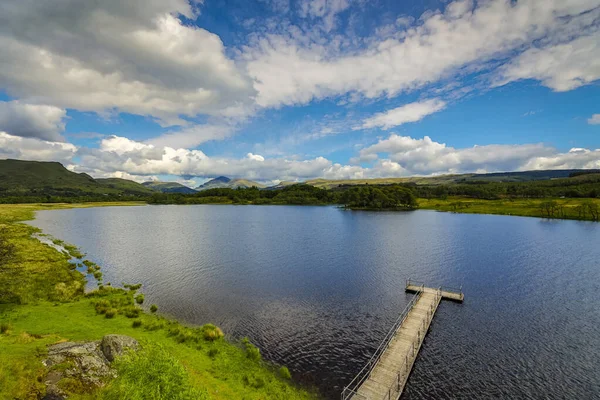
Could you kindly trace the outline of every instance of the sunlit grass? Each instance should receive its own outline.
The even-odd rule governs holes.
[[[418,199],[419,208],[424,209],[430,209],[442,211],[464,213],[487,214],[507,215],[537,217],[544,217],[540,205],[550,199],[515,199],[485,200],[462,197],[451,197],[447,199]],[[600,205],[600,199],[578,199],[551,199],[564,209],[566,219],[580,219],[577,208],[586,202],[592,202]]]

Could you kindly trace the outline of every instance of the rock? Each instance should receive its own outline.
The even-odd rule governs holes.
[[[138,350],[140,344],[131,337],[120,335],[106,335],[101,341],[85,342],[64,342],[49,346],[47,359],[42,362],[49,369],[45,380],[46,388],[45,400],[58,400],[65,399],[68,394],[61,389],[60,381],[66,378],[79,382],[81,389],[86,391],[103,385],[108,379],[116,376],[115,372],[109,365],[116,357],[123,354],[126,349]]]
[[[108,361],[110,362],[114,361],[115,357],[118,356],[123,355],[127,349],[135,350],[139,349],[139,343],[135,339],[128,336],[122,335],[108,335],[104,336],[100,345],[100,349]]]

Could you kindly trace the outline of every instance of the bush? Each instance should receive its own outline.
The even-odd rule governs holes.
[[[105,317],[111,319],[109,318],[113,318],[118,312],[118,310],[114,308],[110,308],[105,311]]]
[[[211,359],[215,359],[219,352],[219,350],[215,348],[213,348],[209,350],[207,354]]]
[[[128,318],[138,318],[141,312],[141,310],[137,308],[133,307],[128,307],[123,310],[124,315]]]
[[[102,273],[103,272],[97,271],[93,273],[94,278],[97,280],[101,280],[103,275]]]
[[[9,331],[12,330],[12,327],[10,323],[4,322],[2,323],[0,323],[0,334],[5,334]]]
[[[111,305],[109,301],[103,299],[98,301],[95,304],[95,309],[98,314],[104,314],[110,307],[111,309]]]
[[[157,305],[153,304],[152,304],[150,308],[150,310],[152,313],[156,313],[158,309]]]
[[[196,339],[194,332],[189,329],[185,327],[179,325],[175,325],[168,330],[168,336],[174,337],[175,341],[179,343],[182,343]]]
[[[134,328],[138,328],[141,327],[142,323],[142,321],[138,319],[139,320],[134,320],[132,324],[133,329]]]
[[[135,297],[135,301],[139,304],[143,304],[144,300],[144,298],[145,298],[143,294],[140,294]]]
[[[265,382],[264,381],[261,377],[257,377],[253,375],[250,376],[246,375],[243,378],[244,385],[245,384],[254,388],[259,389],[265,386]]]
[[[247,337],[242,339],[242,344],[244,347],[246,351],[246,356],[250,359],[256,361],[261,360],[260,349],[251,343]]]
[[[123,286],[131,291],[135,291],[141,288],[142,286],[141,282],[140,284],[134,284],[136,285],[128,284],[123,285]]]
[[[286,366],[281,366],[278,371],[280,376],[285,379],[290,380],[291,380],[291,374],[289,370]]]
[[[155,331],[161,329],[165,327],[165,325],[163,321],[157,321],[152,321],[148,323],[145,324],[145,329],[149,331]]]
[[[199,400],[208,399],[207,393],[192,386],[187,372],[181,363],[161,347],[147,347],[137,352],[128,354],[117,359],[113,364],[117,372],[117,378],[99,392],[97,398],[104,400],[119,400],[124,399],[147,400]]]
[[[224,335],[221,329],[212,324],[206,324],[200,328],[201,333],[204,339],[208,341],[214,341],[219,339],[223,337]]]

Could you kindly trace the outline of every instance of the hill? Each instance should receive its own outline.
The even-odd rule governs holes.
[[[416,185],[442,185],[468,183],[501,182],[525,182],[556,179],[563,178],[568,178],[574,175],[590,173],[589,170],[571,169],[569,170],[552,170],[530,171],[508,172],[481,174],[475,174],[471,173],[467,174],[445,175],[422,177],[385,178],[365,179],[339,180],[313,179],[303,183],[320,188],[329,189],[341,186],[366,185],[415,184]],[[284,187],[298,182],[283,182],[273,188]]]
[[[160,192],[165,193],[177,193],[192,194],[197,192],[193,189],[181,184],[174,182],[149,181],[142,183],[143,186],[149,189]]]
[[[38,201],[56,201],[62,198],[85,198],[104,199],[111,196],[116,198],[129,197],[139,197],[151,195],[153,191],[135,182],[117,178],[103,179],[95,179],[84,173],[77,173],[70,171],[58,162],[46,162],[10,160],[0,160],[0,197],[13,199],[25,197]]]
[[[249,187],[265,188],[265,185],[260,184],[256,182],[244,179],[231,179],[227,177],[220,176],[205,183],[197,187],[195,191],[202,191],[211,189],[226,188],[234,189],[241,188],[251,188]]]

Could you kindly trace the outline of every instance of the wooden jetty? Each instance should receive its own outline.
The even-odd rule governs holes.
[[[461,302],[465,299],[461,288],[457,289],[444,287],[434,288],[425,287],[423,283],[407,280],[405,290],[415,294],[371,358],[349,385],[345,387],[342,393],[342,400],[397,400],[401,395],[435,313],[442,299]]]

